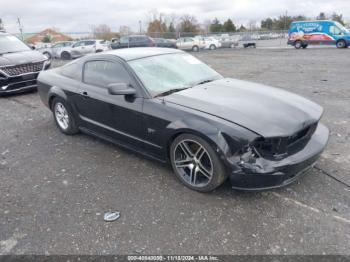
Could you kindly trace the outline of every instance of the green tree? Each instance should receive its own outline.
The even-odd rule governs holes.
[[[0,30],[4,30],[4,25],[2,20],[0,17]]]
[[[170,32],[176,32],[173,22],[172,21],[169,25],[168,30]]]
[[[45,43],[50,43],[52,38],[50,35],[46,35],[42,38],[42,42]]]
[[[246,29],[243,25],[242,23],[240,27],[238,30],[239,32],[243,32],[247,30]]]
[[[267,19],[261,21],[261,28],[263,29],[272,30],[273,28],[274,23],[273,19],[272,19],[270,17],[266,18]]]
[[[223,30],[223,26],[217,18],[215,18],[212,22],[209,27],[210,32],[222,32]]]
[[[343,19],[343,15],[342,14],[338,14],[334,12],[331,17],[332,19],[333,20],[338,22],[343,25],[345,25],[345,23]]]
[[[320,13],[316,18],[316,20],[326,20],[327,18],[325,13],[324,12],[320,12]]]
[[[223,27],[223,31],[226,32],[235,32],[236,30],[236,28],[234,24],[231,19],[228,19],[228,20],[224,22]]]

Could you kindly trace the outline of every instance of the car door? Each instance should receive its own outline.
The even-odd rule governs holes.
[[[96,47],[96,41],[94,40],[87,40],[86,39],[85,44],[82,49],[82,53],[85,55],[91,53],[95,53]]]
[[[129,37],[127,36],[123,36],[122,38],[121,36],[119,43],[120,43],[119,47],[122,48],[128,48],[129,46]]]
[[[60,52],[64,45],[64,43],[58,43],[52,46],[52,56],[55,57],[59,57]]]
[[[79,56],[83,55],[85,53],[83,53],[85,46],[85,41],[80,41],[76,43],[72,46],[72,51],[71,49],[72,54]]]
[[[105,135],[121,143],[136,149],[141,148],[144,135],[142,129],[142,115],[143,97],[136,84],[122,63],[118,61],[110,60],[92,60],[85,62],[83,69],[83,79],[80,90],[80,96],[75,102],[80,115],[85,124],[88,128]],[[123,95],[111,95],[108,91],[108,84],[125,83],[132,86],[136,89],[136,95],[131,97]]]

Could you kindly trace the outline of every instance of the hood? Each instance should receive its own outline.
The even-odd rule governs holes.
[[[13,53],[5,54],[0,55],[0,67],[7,66],[23,64],[42,61],[47,59],[44,55],[37,51],[32,50],[28,50],[28,51],[17,52]]]
[[[300,96],[275,88],[240,80],[225,78],[178,92],[165,97],[165,101],[203,112],[221,118],[239,125],[265,137],[284,137],[289,136],[309,125],[316,122],[321,118],[323,111],[322,107]]]

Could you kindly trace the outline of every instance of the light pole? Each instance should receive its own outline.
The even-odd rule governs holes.
[[[140,19],[139,21],[139,29],[140,35],[142,32],[142,23]]]

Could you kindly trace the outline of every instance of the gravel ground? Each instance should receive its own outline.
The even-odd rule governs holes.
[[[202,194],[187,189],[178,182],[169,167],[158,163],[98,139],[86,135],[66,136],[60,133],[54,124],[50,112],[43,106],[36,93],[0,98],[0,254],[189,254],[350,254],[350,161],[349,50],[338,50],[334,48],[309,48],[305,50],[286,49],[253,49],[219,50],[194,54],[225,76],[267,84],[291,91],[313,100],[325,108],[323,122],[332,130],[329,145],[314,169],[299,181],[286,188],[256,193],[233,192],[228,182],[212,193]],[[119,210],[122,216],[115,222],[107,223],[103,221],[103,213],[110,210]],[[55,60],[54,65],[63,63]]]

